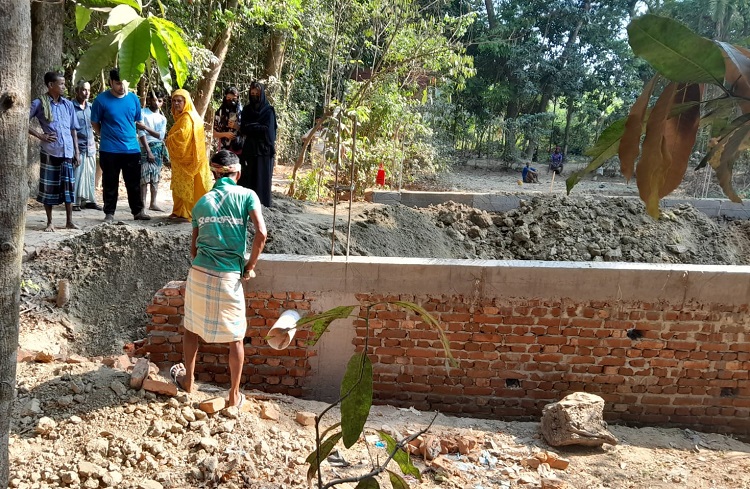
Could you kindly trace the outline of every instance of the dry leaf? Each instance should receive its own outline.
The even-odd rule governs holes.
[[[618,150],[619,157],[621,162],[621,171],[628,182],[632,177],[636,160],[640,152],[640,141],[643,130],[643,124],[648,105],[649,100],[654,89],[658,75],[652,78],[644,87],[645,88],[632,107],[625,123],[625,129],[621,138]]]

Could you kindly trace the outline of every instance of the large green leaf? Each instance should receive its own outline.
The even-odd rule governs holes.
[[[105,35],[100,38],[90,46],[88,50],[81,56],[74,72],[73,79],[74,83],[81,79],[90,81],[98,77],[100,73],[105,67],[113,65],[118,51],[118,33],[113,32]]]
[[[76,0],[76,4],[93,10],[108,11],[119,5],[127,5],[135,9],[140,13],[142,10],[142,5],[140,0]]]
[[[79,5],[76,5],[75,9],[76,27],[79,34],[83,31],[89,22],[91,17],[92,11],[86,8]]]
[[[378,481],[373,477],[368,477],[358,482],[354,489],[379,489],[380,487]]]
[[[341,403],[341,421],[344,447],[350,448],[360,437],[371,408],[373,395],[373,369],[371,361],[365,353],[356,353],[350,359],[340,387]]]
[[[160,76],[161,81],[165,89],[170,93],[172,92],[170,64],[168,54],[160,38],[154,34],[152,29],[151,44],[151,55],[156,61]]]
[[[297,321],[298,328],[306,324],[312,323],[310,329],[313,334],[312,338],[308,339],[307,345],[314,346],[333,321],[337,319],[343,319],[348,317],[356,306],[339,306],[319,314],[304,317]]]
[[[410,475],[421,481],[421,474],[418,468],[411,463],[409,454],[401,448],[397,448],[397,441],[387,433],[383,431],[379,431],[378,433],[382,441],[386,443],[386,447],[389,454],[393,453],[393,460],[398,464],[401,471],[406,475]]]
[[[438,321],[427,311],[423,308],[413,303],[405,301],[392,301],[393,304],[416,313],[429,325],[437,331],[446,356],[446,366],[458,367],[459,365],[453,356],[450,348],[448,339],[443,329]]]
[[[622,118],[617,120],[604,130],[593,147],[587,150],[586,155],[594,157],[588,166],[581,170],[572,173],[566,180],[567,193],[569,194],[573,188],[582,178],[596,170],[601,166],[610,158],[616,155],[619,147],[620,141],[625,129],[626,118]]]
[[[128,24],[119,32],[120,36],[120,48],[118,54],[118,64],[120,72],[120,80],[126,80],[134,85],[139,81],[144,71],[146,61],[150,55],[151,41],[151,33],[149,23],[144,19],[139,17]]]
[[[409,485],[400,475],[393,472],[389,470],[387,470],[392,489],[409,489]]]
[[[188,75],[188,62],[193,58],[182,36],[182,30],[173,23],[167,20],[152,16],[148,18],[156,35],[162,42],[169,54],[175,73],[176,80],[178,87],[182,87]]]
[[[118,5],[110,11],[107,21],[105,25],[112,28],[125,25],[139,19],[144,20],[135,9],[128,5]]]
[[[697,35],[681,23],[665,17],[648,14],[632,20],[627,29],[630,45],[636,55],[643,58],[661,74],[673,81],[680,82],[709,83],[724,84],[725,64],[721,49],[713,41]]]
[[[342,432],[337,432],[321,443],[319,448],[314,451],[307,457],[305,462],[310,465],[307,474],[308,483],[314,479],[319,469],[318,460],[322,462],[326,460],[326,459],[342,436]]]

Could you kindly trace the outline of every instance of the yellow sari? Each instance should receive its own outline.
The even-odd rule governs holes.
[[[172,169],[172,176],[171,187],[174,203],[173,214],[182,218],[191,219],[193,206],[212,186],[212,180],[206,152],[204,127],[202,119],[195,110],[190,95],[186,90],[178,89],[171,96],[182,96],[185,100],[185,107],[181,113],[176,114],[172,111],[175,121],[164,141],[169,152]]]

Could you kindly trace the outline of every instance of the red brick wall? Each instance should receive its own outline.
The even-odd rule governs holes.
[[[747,303],[738,307],[693,302],[676,305],[663,303],[504,299],[470,299],[463,296],[360,295],[356,298],[363,306],[385,300],[415,301],[435,316],[446,331],[458,368],[447,368],[438,334],[413,314],[393,306],[377,305],[371,312],[369,336],[365,327],[364,307],[355,321],[354,349],[362,351],[367,337],[367,350],[374,363],[375,402],[455,414],[512,419],[538,420],[544,406],[578,390],[603,396],[607,421],[682,426],[711,431],[750,436],[750,326]],[[310,355],[298,334],[295,345],[284,352],[270,349],[263,338],[282,308],[309,309],[314,297],[299,293],[256,293],[248,294],[247,380],[256,388],[295,395],[305,394],[303,381],[310,372]],[[180,361],[183,283],[173,282],[158,293],[148,311],[152,317],[146,349],[157,363]],[[202,345],[197,370],[201,380],[227,383],[226,351],[222,346]],[[643,335],[634,341],[625,334],[633,328]]]
[[[309,358],[315,355],[314,351],[305,347],[307,331],[299,331],[289,348],[282,350],[273,350],[263,338],[284,309],[298,309],[303,316],[310,307],[310,303],[302,293],[268,293],[247,291],[246,298],[248,323],[245,342],[245,364],[241,381],[247,387],[274,393],[282,393],[294,396],[304,396],[304,381],[310,369]],[[151,361],[163,368],[182,361],[182,343],[185,282],[173,281],[157,292],[146,311],[150,316],[150,322],[147,326],[147,340],[141,352],[149,355]],[[223,344],[200,344],[196,362],[196,377],[199,381],[229,384],[228,347]]]

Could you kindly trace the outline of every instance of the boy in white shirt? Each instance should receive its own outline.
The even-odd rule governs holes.
[[[142,110],[142,122],[136,124],[141,145],[141,197],[145,206],[149,185],[151,190],[150,210],[160,212],[164,211],[157,204],[158,185],[160,178],[160,174],[163,163],[169,159],[168,154],[163,141],[165,137],[167,121],[164,115],[160,112],[164,99],[164,93],[151,91],[147,98],[147,107]]]

